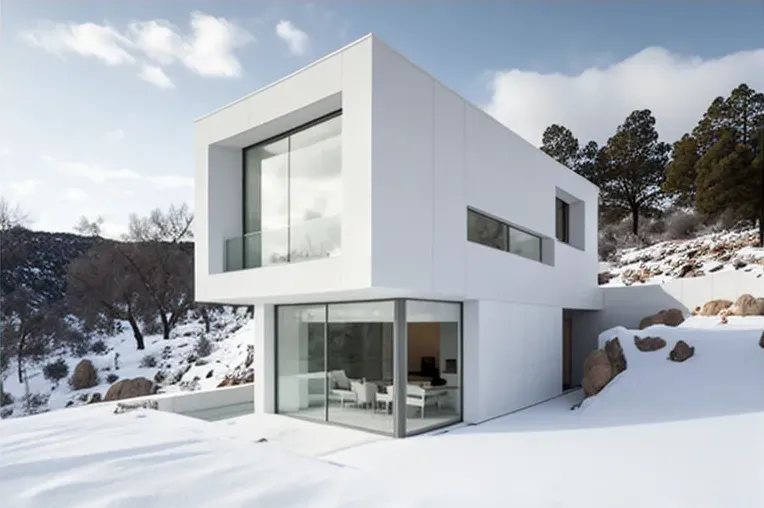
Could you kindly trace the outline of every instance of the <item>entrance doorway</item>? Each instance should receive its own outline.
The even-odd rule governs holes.
[[[562,323],[563,327],[562,334],[562,387],[563,391],[568,390],[573,387],[572,380],[572,312],[566,309],[563,309],[563,316]]]

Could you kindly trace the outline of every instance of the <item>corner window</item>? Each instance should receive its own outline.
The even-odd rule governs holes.
[[[515,254],[536,261],[542,261],[542,238],[470,209],[468,209],[468,228],[467,235],[468,241]]]
[[[561,242],[570,243],[570,205],[564,201],[556,197],[556,238]]]

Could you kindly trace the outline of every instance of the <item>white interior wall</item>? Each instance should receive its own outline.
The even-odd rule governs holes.
[[[470,302],[465,306],[465,337],[479,337],[479,345],[468,340],[464,346],[464,394],[465,398],[464,421],[471,423],[476,423],[520,409],[560,394],[562,390],[562,309],[557,307],[519,304],[485,300]]]

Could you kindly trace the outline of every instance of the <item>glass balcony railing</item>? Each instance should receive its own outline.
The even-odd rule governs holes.
[[[310,260],[339,255],[341,243],[341,217],[339,214],[293,224],[289,227],[250,233],[225,240],[225,271],[233,271]]]

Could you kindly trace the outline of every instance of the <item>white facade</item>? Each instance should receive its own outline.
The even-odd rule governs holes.
[[[267,87],[196,121],[196,296],[198,301],[256,305],[256,406],[258,411],[273,411],[274,345],[274,305],[393,298],[418,298],[463,302],[463,419],[468,422],[483,421],[559,394],[562,389],[562,309],[601,309],[602,297],[597,284],[597,187],[552,159],[430,76],[372,35],[367,37]],[[224,272],[225,240],[242,234],[242,149],[338,109],[342,109],[341,250],[338,256],[266,267]],[[467,208],[475,210],[542,237],[542,262],[467,241]],[[555,197],[570,204],[570,242],[555,240]]]

